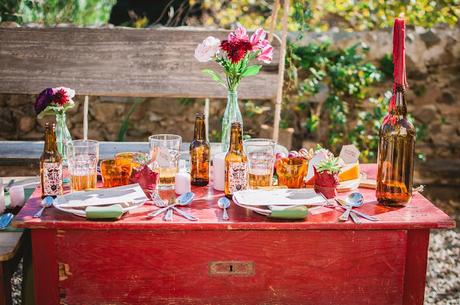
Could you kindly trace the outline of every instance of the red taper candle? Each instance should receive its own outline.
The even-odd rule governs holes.
[[[394,74],[394,83],[395,87],[400,86],[407,87],[407,83],[405,61],[405,23],[404,16],[402,13],[400,17],[395,19],[393,34],[393,52]]]

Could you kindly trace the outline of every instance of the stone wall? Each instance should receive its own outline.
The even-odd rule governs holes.
[[[417,141],[418,149],[426,154],[427,158],[458,158],[460,147],[460,28],[441,28],[428,30],[416,28],[408,31],[407,38],[407,67],[410,89],[408,95],[409,111],[417,121],[427,124],[427,137],[422,141]],[[185,141],[192,140],[194,113],[203,110],[204,100],[193,101],[172,99],[146,98],[137,108],[130,119],[130,125],[125,140],[130,141],[145,141],[149,135],[156,133],[177,133],[183,135]],[[43,130],[43,120],[36,120],[33,108],[34,96],[22,95],[5,95],[0,95],[0,138],[12,140],[34,140],[41,139]],[[113,141],[117,140],[118,133],[123,119],[135,100],[131,98],[90,97],[89,137],[93,139]],[[343,33],[312,33],[305,36],[304,41],[320,40],[329,36],[337,47],[345,47],[362,41],[370,46],[369,60],[376,62],[386,54],[391,53],[392,44],[391,31]],[[245,122],[245,129],[253,136],[269,136],[270,128],[263,124],[271,125],[273,111],[266,111],[261,114],[247,110],[241,105]],[[68,112],[69,127],[74,138],[82,138],[82,108],[83,96],[76,96],[76,108]],[[225,101],[212,100],[210,110],[211,140],[218,139],[219,123],[225,107]],[[392,87],[390,81],[375,88],[375,94],[379,94]],[[283,144],[289,145],[292,131],[286,131],[281,138]],[[255,103],[264,109],[273,108],[269,101]]]

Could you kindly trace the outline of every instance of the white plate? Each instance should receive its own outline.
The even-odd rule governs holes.
[[[73,214],[82,217],[86,217],[85,208],[89,206],[106,206],[126,202],[130,202],[129,206],[122,208],[124,214],[125,213],[143,205],[148,199],[138,184],[133,184],[131,185],[105,189],[100,189],[89,191],[74,192],[57,198],[54,203],[55,208],[64,212]]]
[[[233,197],[240,204],[246,206],[294,206],[299,205],[311,206],[324,205],[327,201],[321,194],[317,194],[313,189],[276,189],[274,190],[247,190],[236,192]]]

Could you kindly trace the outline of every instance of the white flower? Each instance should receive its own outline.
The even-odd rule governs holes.
[[[71,100],[75,95],[75,90],[65,87],[57,87],[53,88],[53,90],[54,93],[60,90],[64,90],[69,100]]]
[[[209,36],[200,44],[199,44],[195,50],[195,57],[198,61],[203,62],[207,62],[211,60],[217,53],[219,51],[220,45],[220,40],[214,37],[210,36]]]

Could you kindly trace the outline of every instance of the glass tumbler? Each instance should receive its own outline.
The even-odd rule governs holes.
[[[129,184],[129,180],[132,174],[134,168],[136,168],[148,162],[148,154],[139,152],[123,152],[115,155],[115,163],[121,168],[123,172],[123,176],[122,185],[126,185]]]
[[[304,185],[304,179],[308,168],[308,164],[306,160],[302,157],[297,157],[293,158],[281,158],[276,161],[276,171],[278,178],[278,186],[285,186],[289,188],[302,188]]]
[[[175,177],[178,171],[178,162],[180,158],[180,149],[182,141],[181,136],[170,134],[159,134],[150,136],[149,139],[151,159],[155,162],[159,169],[159,180],[158,189],[174,189]]]
[[[67,149],[68,166],[71,179],[71,187],[72,191],[77,191],[96,188],[97,180],[97,166],[99,158],[99,142],[92,140],[75,140],[68,144]]]
[[[247,140],[243,143],[245,152],[248,158],[249,168],[249,188],[254,189],[261,187],[271,187],[272,185],[274,166],[275,158],[274,154],[275,148],[275,141],[268,139],[256,138]]]
[[[118,165],[115,160],[103,160],[100,165],[101,175],[102,173],[103,187],[108,188],[126,185],[128,180],[126,177],[127,173],[123,170],[122,166]]]

